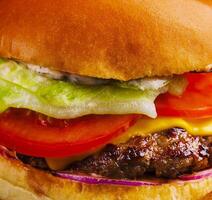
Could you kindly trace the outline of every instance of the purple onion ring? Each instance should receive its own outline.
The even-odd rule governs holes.
[[[211,177],[212,179],[212,168],[210,168],[210,169],[198,172],[191,174],[186,174],[179,177],[179,179],[185,181],[198,180]]]
[[[8,158],[13,159],[17,159],[16,154],[15,152],[9,150],[5,147],[1,145],[0,146],[0,155],[1,155]]]
[[[138,180],[132,181],[134,180],[118,179],[111,179],[95,176],[82,175],[78,175],[67,172],[53,172],[54,175],[59,177],[73,181],[75,181],[88,184],[103,185],[110,185],[129,186],[155,186],[167,183],[167,181],[162,182],[157,181],[145,180]],[[189,181],[194,181],[206,178],[212,178],[212,168],[207,170],[206,170],[191,174],[179,176],[178,179],[174,180],[177,182],[181,182],[181,183]]]
[[[161,185],[161,183],[160,182],[152,181],[136,181],[121,179],[110,179],[101,177],[93,176],[89,176],[72,174],[67,172],[55,172],[54,175],[55,175],[62,178],[68,179],[70,180],[79,182],[88,184],[101,185],[111,185],[128,186],[152,186]]]

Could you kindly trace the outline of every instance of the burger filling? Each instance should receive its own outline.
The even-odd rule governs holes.
[[[206,169],[212,166],[212,137],[205,137],[191,136],[183,128],[174,128],[158,132],[146,137],[138,136],[130,138],[127,142],[119,144],[108,144],[99,152],[95,154],[78,161],[73,162],[64,169],[72,173],[88,174],[90,175],[95,174],[110,178],[118,178],[139,179],[146,175],[152,175],[156,177],[171,178],[176,178],[184,173],[189,173]],[[45,159],[21,155],[17,155],[24,163],[32,165],[34,167],[46,170],[51,170]],[[57,160],[59,163],[61,160]]]
[[[167,178],[175,178],[182,174],[206,169],[212,166],[212,84],[212,73],[189,73],[179,76],[147,78],[127,81],[107,80],[70,74],[51,70],[38,66],[19,63],[11,60],[0,59],[0,144],[17,153],[17,158],[23,162],[37,168],[50,171],[55,170],[65,170],[71,173],[95,175],[112,178],[142,179],[142,177],[148,175]]]

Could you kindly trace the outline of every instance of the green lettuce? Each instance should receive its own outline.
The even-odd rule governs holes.
[[[0,113],[11,107],[20,108],[25,108],[39,112],[51,117],[62,119],[73,118],[90,114],[127,114],[134,113],[143,114],[152,117],[156,117],[156,112],[154,102],[155,98],[160,94],[161,90],[159,89],[155,90],[153,89],[141,90],[130,88],[120,86],[116,84],[91,86],[79,85],[73,83],[52,79],[31,71],[25,65],[14,61],[0,59]]]

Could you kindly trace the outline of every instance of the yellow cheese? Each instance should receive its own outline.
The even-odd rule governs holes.
[[[131,137],[136,135],[145,136],[149,134],[167,129],[175,127],[178,127],[183,128],[187,130],[189,134],[203,136],[207,136],[212,135],[212,118],[208,119],[200,119],[196,120],[178,118],[174,118],[166,117],[168,118],[161,117],[157,117],[159,118],[153,119],[147,118],[138,120],[138,122],[120,137],[112,142],[117,144],[120,143],[125,142]]]
[[[69,164],[73,161],[72,158],[66,157],[68,158],[46,158],[46,162],[49,168],[53,170],[63,170],[67,167],[68,167]]]
[[[73,162],[81,160],[89,156],[90,155],[91,155],[98,152],[98,151],[102,149],[98,148],[94,150],[93,149],[88,152],[85,153],[80,155],[76,156],[61,158],[47,158],[45,159],[47,164],[48,165],[50,169],[55,170],[64,170],[66,168]]]
[[[212,118],[208,119],[195,120],[191,120],[179,118],[171,118],[169,117],[165,118],[159,117],[155,119],[153,119],[147,118],[138,120],[138,122],[121,136],[110,143],[112,143],[117,144],[125,142],[131,137],[136,135],[143,136],[149,135],[149,134],[163,130],[175,127],[178,127],[186,129],[189,133],[193,135],[206,136],[212,135]],[[47,158],[46,161],[50,168],[54,170],[62,170],[66,168],[71,162],[78,160],[80,160],[89,155],[95,153],[92,149],[92,151],[86,154],[75,157],[68,158],[52,159]],[[96,152],[98,151],[101,149],[97,149]]]

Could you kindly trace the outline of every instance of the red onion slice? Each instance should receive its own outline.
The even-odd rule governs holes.
[[[66,172],[54,172],[53,174],[59,177],[71,180],[71,181],[75,181],[88,184],[103,185],[110,185],[129,186],[155,186],[167,183],[167,179],[166,181],[158,181],[144,180],[138,181],[140,180],[132,181],[134,180],[118,179],[109,179],[101,177],[96,176],[80,175],[73,174]],[[173,180],[180,183],[183,183],[187,181],[195,181],[200,179],[209,178],[211,177],[212,179],[212,168],[210,169],[199,172],[191,174],[179,176],[178,178],[179,179]]]
[[[210,168],[210,169],[198,172],[191,174],[186,174],[179,177],[180,180],[187,181],[197,180],[211,177],[212,179],[212,168]]]
[[[162,184],[160,182],[152,181],[134,181],[122,179],[110,179],[99,177],[92,176],[78,175],[73,174],[66,172],[58,172],[54,173],[56,176],[74,181],[75,181],[88,184],[101,185],[111,185],[128,186],[154,186]]]
[[[0,146],[0,155],[1,155],[5,157],[13,159],[17,159],[16,154],[15,152],[9,150],[5,147],[1,145]]]

